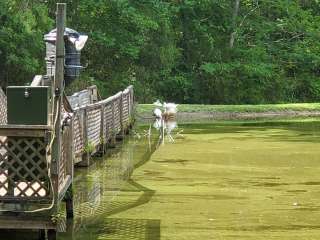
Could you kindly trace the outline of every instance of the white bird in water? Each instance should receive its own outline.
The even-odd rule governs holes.
[[[159,119],[162,118],[162,112],[159,108],[155,108],[157,109],[154,109],[153,114],[155,117]]]
[[[166,113],[171,114],[173,115],[177,113],[177,109],[178,105],[174,103],[164,103],[163,106],[165,110]]]

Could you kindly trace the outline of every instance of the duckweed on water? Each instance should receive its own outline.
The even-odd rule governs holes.
[[[175,143],[166,143],[155,149],[157,134],[153,133],[150,147],[147,139],[131,139],[124,143],[123,147],[115,150],[106,160],[98,159],[89,169],[76,170],[75,194],[76,212],[74,221],[67,233],[60,234],[58,239],[89,240],[133,239],[146,240],[235,239],[282,239],[320,239],[320,193],[319,189],[320,181],[320,144],[320,121],[310,122],[239,123],[227,124],[203,124],[183,125],[184,138],[176,139]]]

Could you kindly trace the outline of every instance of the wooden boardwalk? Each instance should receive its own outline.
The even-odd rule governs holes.
[[[68,97],[64,97],[61,112],[61,124],[60,157],[56,157],[51,147],[54,136],[54,123],[47,126],[31,125],[7,125],[6,96],[0,88],[0,229],[39,229],[42,236],[46,229],[49,240],[55,239],[59,224],[64,221],[59,214],[60,205],[65,201],[67,217],[73,217],[72,206],[72,188],[74,165],[89,166],[92,155],[105,153],[108,147],[114,145],[117,138],[122,138],[128,131],[132,124],[134,97],[133,90],[131,86],[113,96],[103,100],[98,99],[97,88],[94,86]]]

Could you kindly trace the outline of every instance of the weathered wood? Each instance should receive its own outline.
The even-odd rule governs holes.
[[[55,78],[52,84],[52,106],[53,114],[50,121],[51,126],[6,125],[6,103],[6,98],[2,90],[0,91],[0,192],[1,210],[13,210],[18,212],[8,216],[0,215],[0,228],[35,229],[49,229],[48,234],[49,239],[56,239],[57,224],[51,220],[51,216],[58,213],[60,202],[64,199],[66,203],[67,216],[72,218],[73,214],[72,182],[73,180],[74,160],[82,156],[82,165],[86,166],[90,165],[90,156],[100,148],[104,151],[105,144],[110,140],[115,144],[116,135],[123,137],[130,121],[133,105],[133,89],[130,87],[100,102],[96,85],[87,89],[90,94],[90,100],[74,108],[63,95],[64,87],[64,50],[65,4],[57,4],[57,32],[55,64]],[[23,210],[34,209],[42,211],[43,219],[33,217],[39,215]],[[39,76],[32,84],[37,85],[42,84]],[[40,209],[37,208],[40,203],[44,208]],[[18,206],[14,210],[13,206]]]
[[[119,110],[120,114],[119,112],[120,118],[120,123],[121,131],[121,135],[124,136],[124,117],[123,115],[124,111],[123,107],[124,109],[124,102],[123,100],[124,94],[121,94],[120,100],[119,102],[119,106],[120,110],[119,108],[120,112]]]
[[[87,111],[87,132],[88,144],[95,148],[99,146],[100,144],[100,135],[101,131],[100,131],[102,123],[101,120],[101,106],[98,106],[94,108],[88,108]]]
[[[111,140],[111,146],[114,146],[115,145],[116,137],[115,129],[116,129],[115,111],[115,106],[114,101],[116,100],[113,100],[112,103],[112,125]]]
[[[54,97],[53,100],[53,108],[54,112],[53,117],[54,132],[52,150],[51,172],[51,176],[50,176],[55,194],[54,195],[54,204],[53,208],[56,213],[58,210],[58,205],[59,179],[59,163],[61,156],[61,118],[62,94],[64,90],[64,68],[65,54],[64,37],[66,14],[66,3],[58,3],[57,6],[56,25],[57,23],[56,40],[56,45],[55,68],[55,73],[53,85],[53,89],[52,87]]]
[[[6,136],[25,137],[25,136],[32,137],[47,137],[48,133],[49,132],[45,129],[35,128],[22,128],[12,127],[4,125],[0,125],[0,136]]]
[[[104,117],[105,108],[105,104],[101,104],[100,115],[100,119],[101,123],[100,128],[100,150],[103,154],[105,151],[106,128]]]
[[[52,127],[51,126],[41,125],[17,125],[12,124],[8,125],[0,125],[0,129],[12,129],[21,130],[25,129],[36,130],[52,130]]]
[[[48,161],[56,163],[57,168],[55,174],[51,170],[51,178],[57,188],[53,190],[59,192],[59,199],[55,199],[57,204],[72,181],[74,159],[78,156],[83,156],[81,166],[88,166],[90,163],[90,157],[109,140],[111,139],[111,146],[115,145],[115,139],[122,139],[127,130],[129,119],[129,110],[132,104],[130,101],[132,89],[128,89],[112,97],[94,104],[88,105],[84,108],[79,108],[72,117],[70,122],[70,126],[64,126],[60,140],[60,152],[58,162],[51,161],[51,155],[46,156]],[[43,170],[47,171],[44,163],[41,169],[37,167],[36,163],[33,161],[33,157],[42,158],[42,156],[34,155],[38,150],[32,145],[35,140],[30,141],[26,137],[35,139],[42,138],[43,144],[43,148],[49,141],[48,134],[53,128],[49,126],[11,125],[4,125],[0,127],[0,133],[2,145],[2,159],[5,159],[5,155],[8,151],[14,158],[15,156],[18,166],[24,165],[26,161],[33,166],[40,172]],[[10,169],[11,173],[2,173],[3,176],[13,175],[22,180],[26,175],[30,178],[34,179],[44,189],[45,193],[39,194],[46,198],[46,193],[49,192],[48,187],[43,187],[38,175],[26,168],[22,174],[18,171],[22,168],[18,168],[17,174],[13,172],[14,168]],[[17,188],[20,194],[27,195],[31,201],[33,194],[38,194],[39,190],[34,187],[34,182],[26,182],[22,183],[27,188],[19,186]],[[10,141],[14,140],[15,150],[19,152],[32,151],[33,155],[23,155],[23,163],[16,155],[9,151],[14,151],[6,147],[7,135]],[[5,190],[9,194],[2,199],[10,200],[13,195],[16,188],[14,182],[10,180],[8,186]],[[23,148],[19,145],[22,141],[28,148]],[[77,134],[78,141],[74,141],[74,134]],[[76,147],[78,155],[74,154]],[[119,129],[123,134],[118,135]],[[77,125],[75,125],[75,119],[77,119]],[[6,183],[7,182],[3,182],[3,187]],[[52,152],[54,158],[55,153]],[[80,145],[78,142],[80,138]]]
[[[11,216],[7,216],[4,218],[0,217],[0,225],[1,229],[54,229],[56,228],[56,224],[54,224],[51,220],[33,218],[33,219],[28,218],[24,217]]]
[[[73,141],[72,134],[73,130],[72,123],[72,119],[69,126],[64,126],[63,130],[61,146],[61,157],[59,163],[59,199],[60,201],[60,196],[64,195],[66,190],[72,182],[73,174]]]
[[[42,86],[43,80],[43,75],[36,75],[33,79],[32,84],[31,82],[31,86]]]
[[[1,138],[0,145],[0,160],[1,164],[0,175],[0,200],[7,201],[11,198],[20,199],[21,202],[25,202],[36,198],[39,200],[44,200],[52,196],[52,192],[50,189],[49,179],[47,166],[46,149],[46,140],[42,137],[33,137],[25,136],[21,137],[12,136],[4,138]]]
[[[74,162],[77,163],[81,161],[82,153],[83,155],[84,145],[84,138],[83,119],[83,114],[84,110],[81,110],[79,109],[75,111],[73,117],[73,140],[74,158]]]
[[[90,156],[100,147],[110,139],[114,146],[116,137],[124,137],[118,133],[126,130],[128,124],[132,113],[131,110],[133,106],[133,91],[131,87],[107,99],[75,109],[71,115],[70,125],[65,125],[59,132],[63,134],[60,135],[59,148],[61,152],[57,156],[55,151],[50,152],[42,151],[42,155],[39,155],[39,149],[46,149],[50,141],[50,133],[54,129],[50,126],[40,126],[6,125],[0,126],[0,163],[7,160],[6,153],[11,154],[18,166],[17,171],[13,168],[7,173],[4,168],[0,173],[0,200],[4,203],[3,208],[7,202],[8,204],[25,202],[24,204],[42,203],[48,206],[52,197],[52,193],[55,197],[55,204],[48,217],[57,212],[57,207],[63,199],[66,201],[67,214],[70,218],[73,214],[73,201],[72,197],[68,196],[68,192],[72,190],[73,168],[74,160],[79,156],[83,155],[82,166],[88,166],[90,163]],[[56,231],[58,225],[51,223],[52,228],[38,222],[30,215],[30,218],[26,220],[31,225],[23,227],[28,228],[36,226],[37,229],[51,229]],[[50,178],[53,182],[54,187],[53,192],[49,189],[48,180],[49,179],[47,165],[43,164],[40,166],[34,158],[51,163],[50,173]],[[1,186],[6,186],[6,181],[3,177],[7,177],[12,176],[13,178],[5,189],[5,196],[1,197]],[[90,150],[88,146],[91,142],[94,147],[94,152],[85,152]],[[6,224],[2,224],[0,216],[0,228],[6,228]],[[11,141],[13,147],[8,148],[7,141]],[[17,228],[23,228],[17,221]],[[62,107],[61,112],[68,114]],[[23,155],[23,159],[19,159],[18,155]],[[27,163],[23,161],[30,163],[30,167],[26,167]],[[51,222],[48,219],[40,222]],[[20,182],[14,179],[23,179]],[[41,142],[35,144],[40,138]],[[36,181],[29,181],[34,178]],[[21,168],[26,168],[21,172]],[[24,180],[26,178],[30,179],[28,181]],[[44,194],[39,192],[44,190]],[[33,172],[36,168],[37,172]],[[17,183],[21,185],[16,186]]]
[[[90,165],[90,157],[88,152],[86,151],[89,145],[88,138],[87,121],[87,110],[85,107],[83,110],[83,120],[82,118],[83,124],[83,140],[84,146],[82,154],[82,158],[81,162],[79,162],[78,166],[86,167]]]
[[[64,178],[64,181],[60,186],[58,197],[58,200],[61,201],[64,197],[66,192],[72,183],[72,176],[68,175]]]
[[[74,210],[73,193],[73,188],[71,183],[65,195],[65,198],[64,199],[66,203],[66,215],[67,219],[69,219],[73,218],[74,214]]]
[[[94,103],[98,101],[98,91],[97,86],[93,85],[94,86],[91,86],[87,88],[90,92],[90,101],[91,99],[90,103]]]
[[[66,173],[71,176],[71,179],[73,179],[74,173],[74,160],[75,156],[74,145],[74,134],[73,129],[74,131],[73,123],[75,122],[71,121],[70,122],[70,127],[69,140],[67,143],[67,149],[69,149],[67,157]]]
[[[74,109],[75,110],[78,108],[86,106],[95,102],[96,102],[96,100],[97,96],[92,96],[93,89],[96,89],[96,86],[92,86],[92,87],[81,91],[73,94],[73,95],[68,97],[68,99],[71,105]]]
[[[7,122],[7,100],[6,96],[2,90],[1,86],[0,88],[0,125],[8,123]]]

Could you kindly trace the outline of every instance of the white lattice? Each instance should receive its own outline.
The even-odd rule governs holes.
[[[46,159],[46,152],[44,140],[43,138],[29,137],[0,137],[0,198],[1,200],[14,197],[18,199],[40,198],[47,197],[50,193],[50,188],[48,179],[48,175]]]

